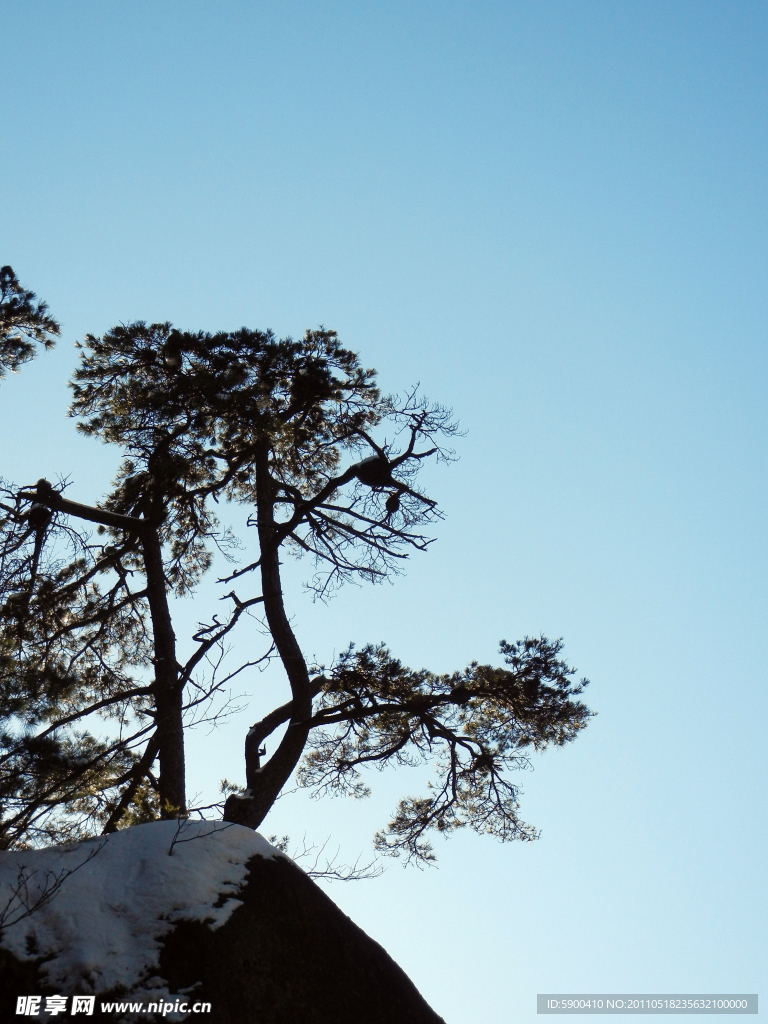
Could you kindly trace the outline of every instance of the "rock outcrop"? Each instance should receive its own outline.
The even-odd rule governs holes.
[[[169,981],[172,992],[200,982],[191,994],[212,1004],[212,1020],[237,1024],[405,1024],[445,1024],[428,1005],[409,978],[380,945],[349,919],[309,877],[288,860],[255,858],[249,864],[249,882],[240,897],[244,904],[215,932],[198,922],[181,922],[166,939],[160,961],[160,974]]]
[[[152,1021],[148,1013],[101,1012],[102,1002],[141,999],[146,1005],[154,990],[160,998],[211,1004],[211,1012],[185,1017],[215,1024],[444,1024],[406,975],[381,946],[355,925],[303,871],[248,830],[215,831],[167,854],[174,823],[160,822],[114,834],[109,846],[67,880],[69,888],[4,936],[0,951],[0,1023],[18,1021],[17,996],[92,993],[97,998],[93,1016],[112,1021]],[[23,856],[77,861],[83,854],[61,848]],[[114,973],[115,964],[145,962],[146,968],[116,984],[128,971]],[[158,913],[158,878],[170,887],[167,912]],[[133,857],[124,873],[133,876],[121,887],[109,867],[127,864],[128,853]],[[136,915],[135,909],[154,884],[154,894],[147,904],[155,914]],[[228,882],[208,889],[211,894],[201,905],[200,893],[216,876]],[[84,935],[83,949],[60,939]],[[185,1019],[167,1012],[156,1020]],[[99,942],[85,934],[90,922]],[[250,851],[238,863],[236,849]],[[38,1019],[47,1019],[44,1000]],[[178,896],[189,890],[188,903]]]

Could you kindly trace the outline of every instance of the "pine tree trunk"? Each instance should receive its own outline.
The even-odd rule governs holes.
[[[186,812],[184,743],[182,713],[183,694],[179,685],[174,633],[168,603],[160,540],[155,527],[146,526],[141,533],[147,583],[147,594],[153,629],[155,656],[155,680],[153,686],[155,698],[157,733],[160,766],[159,783],[159,794],[164,817],[174,817],[180,812]]]
[[[269,448],[265,445],[257,456],[256,467],[258,527],[261,559],[260,563],[265,614],[274,643],[286,672],[292,693],[292,711],[287,730],[278,748],[264,767],[260,767],[258,757],[260,737],[250,735],[246,740],[246,775],[248,787],[244,796],[231,795],[225,804],[224,820],[238,823],[254,829],[260,825],[296,766],[304,749],[309,731],[307,724],[312,715],[312,690],[306,663],[285,611],[280,578],[279,544],[276,538],[273,483],[269,471]]]

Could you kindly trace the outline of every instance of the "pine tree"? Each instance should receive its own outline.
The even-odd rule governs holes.
[[[451,675],[409,670],[383,646],[350,647],[329,670],[312,671],[293,633],[284,601],[280,551],[289,549],[313,563],[310,587],[321,600],[349,580],[379,582],[399,572],[410,552],[426,550],[442,513],[418,485],[419,470],[427,460],[450,462],[458,429],[448,410],[425,400],[415,388],[400,398],[380,394],[375,377],[331,330],[308,331],[300,341],[248,329],[212,334],[138,322],[85,338],[72,384],[78,430],[119,447],[124,457],[113,488],[97,506],[72,502],[61,485],[6,486],[0,564],[3,716],[20,727],[4,735],[3,761],[25,780],[4,803],[0,832],[8,844],[96,829],[107,831],[151,817],[185,814],[184,725],[220,693],[222,678],[204,667],[250,616],[260,614],[269,638],[267,650],[247,651],[231,676],[272,656],[283,664],[290,698],[251,726],[245,741],[245,787],[233,787],[224,806],[224,819],[257,829],[295,771],[301,785],[364,796],[366,765],[430,763],[436,775],[427,795],[403,800],[375,843],[381,851],[429,862],[434,857],[427,835],[468,826],[504,840],[536,838],[536,831],[518,818],[518,792],[508,773],[527,764],[528,752],[572,741],[592,714],[578,698],[586,684],[560,657],[561,643],[541,637],[500,645],[505,667],[474,664]],[[191,593],[211,566],[215,547],[231,557],[237,540],[218,521],[215,508],[238,502],[251,510],[246,548],[254,555],[221,580],[227,612],[199,625],[191,658],[179,662],[172,617],[173,598]],[[85,727],[98,714],[116,722],[109,736],[94,737]],[[265,740],[287,723],[283,737],[263,764]]]

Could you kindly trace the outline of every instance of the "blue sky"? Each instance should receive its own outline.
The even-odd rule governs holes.
[[[393,866],[377,881],[332,888],[331,896],[395,957],[446,1021],[492,1024],[533,1019],[536,992],[760,992],[765,976],[766,466],[766,142],[768,9],[763,2],[369,2],[64,4],[2,1],[4,152],[1,164],[0,259],[47,300],[64,327],[59,347],[1,385],[0,475],[21,482],[70,474],[73,498],[95,502],[109,484],[117,454],[77,436],[66,413],[75,339],[128,320],[170,320],[183,329],[258,327],[294,335],[320,323],[335,329],[392,392],[418,381],[428,395],[453,407],[466,430],[457,465],[429,473],[429,488],[447,513],[436,544],[390,587],[346,591],[327,606],[313,605],[301,591],[302,565],[288,567],[290,611],[305,651],[327,661],[350,641],[385,640],[407,664],[443,671],[497,658],[498,641],[542,632],[564,638],[566,657],[592,680],[588,699],[599,715],[573,746],[543,756],[523,779],[522,815],[543,831],[536,844],[502,846],[469,833],[437,845],[440,869],[423,873]],[[371,800],[308,802],[302,793],[279,802],[266,830],[330,841],[349,857],[365,850],[399,797],[419,789],[403,772],[374,778]],[[217,734],[195,736],[190,751],[192,788],[212,798],[220,776],[241,777],[243,731],[278,698],[281,679],[271,673],[249,685],[250,709]],[[178,615],[192,623],[205,612],[187,603]]]

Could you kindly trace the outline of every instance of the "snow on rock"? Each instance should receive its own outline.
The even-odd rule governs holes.
[[[236,897],[247,877],[247,861],[256,854],[269,858],[282,855],[258,834],[243,826],[207,821],[156,821],[76,844],[39,850],[0,852],[0,922],[4,921],[0,944],[21,960],[52,957],[41,969],[42,980],[61,993],[99,993],[122,987],[137,998],[168,995],[165,981],[156,976],[161,939],[180,919],[205,921],[214,929],[224,924],[240,903]],[[43,897],[42,903],[27,916],[21,917]]]

